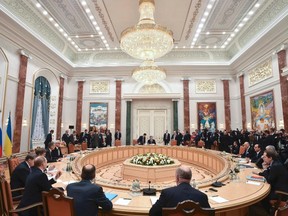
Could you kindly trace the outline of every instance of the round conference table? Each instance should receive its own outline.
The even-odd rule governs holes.
[[[149,152],[161,153],[173,158],[177,159],[184,164],[191,164],[209,171],[213,176],[197,183],[198,189],[208,195],[210,206],[215,209],[216,216],[242,216],[248,214],[248,207],[266,197],[270,191],[270,185],[264,182],[247,180],[247,176],[251,175],[255,169],[252,164],[247,164],[242,160],[238,158],[233,158],[232,155],[216,151],[196,148],[192,147],[172,146],[155,146],[150,145],[146,146],[126,146],[106,148],[76,153],[72,154],[75,158],[71,164],[73,169],[73,173],[65,171],[69,160],[70,155],[60,162],[55,163],[57,169],[65,170],[55,186],[65,187],[69,183],[80,180],[81,167],[87,164],[93,164],[97,167],[96,183],[103,187],[104,192],[112,193],[118,195],[113,200],[113,210],[109,212],[102,212],[102,215],[120,216],[129,215],[133,216],[142,215],[148,215],[150,209],[153,201],[157,200],[163,188],[168,187],[175,186],[175,183],[169,184],[153,184],[157,190],[156,196],[143,196],[142,193],[133,193],[129,190],[132,185],[126,182],[122,183],[118,181],[109,181],[98,176],[98,170],[108,166],[113,167],[113,164],[120,163],[137,154],[141,154]],[[238,166],[240,163],[240,172],[237,174],[238,178],[234,180],[230,180],[230,172],[235,166],[235,161],[238,161]],[[215,188],[217,192],[209,190],[214,181],[219,181],[225,184],[224,186]],[[144,185],[140,188],[144,188],[148,185]]]

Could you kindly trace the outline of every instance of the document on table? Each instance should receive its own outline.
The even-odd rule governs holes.
[[[210,196],[209,198],[214,201],[218,203],[221,203],[226,202],[229,201],[224,198],[219,196]]]
[[[258,186],[262,184],[260,182],[250,181],[245,182],[248,184],[257,185],[258,185]]]
[[[159,198],[160,197],[154,196],[150,196],[150,200],[152,205],[156,203],[156,202]]]
[[[112,200],[119,195],[117,195],[117,194],[105,192],[105,196],[111,201]]]
[[[120,205],[127,205],[131,202],[131,198],[120,198],[113,204]]]

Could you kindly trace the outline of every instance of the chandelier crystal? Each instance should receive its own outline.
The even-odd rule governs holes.
[[[153,60],[146,60],[137,68],[133,70],[132,74],[132,78],[133,78],[138,82],[140,82],[147,85],[151,85],[159,82],[160,81],[165,79],[166,78],[166,74],[165,70],[157,66]]]
[[[138,24],[123,31],[121,34],[120,46],[122,50],[134,58],[144,60],[153,60],[159,58],[163,56],[172,50],[173,46],[173,33],[165,27],[160,26],[155,23],[154,18],[155,5],[154,0],[139,0],[139,6],[140,18]]]

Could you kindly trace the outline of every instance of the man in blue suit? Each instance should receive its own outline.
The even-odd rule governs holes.
[[[25,189],[23,196],[17,208],[21,208],[40,202],[42,202],[42,191],[49,191],[52,187],[52,186],[61,175],[61,171],[58,171],[55,176],[55,177],[50,180],[49,181],[47,176],[44,172],[47,166],[47,161],[45,157],[43,156],[39,156],[35,158],[34,163],[34,167],[32,167],[32,171],[28,176],[26,180]],[[22,213],[21,212],[21,216],[37,216],[37,210],[38,209],[34,208],[26,211]]]
[[[23,188],[25,187],[25,183],[28,176],[32,170],[31,167],[35,166],[34,165],[35,154],[30,153],[25,157],[25,161],[24,161],[18,165],[12,173],[10,183],[11,189]],[[16,196],[21,195],[21,192],[12,192],[13,196]]]
[[[169,188],[162,190],[160,197],[157,201],[151,208],[149,212],[149,216],[161,216],[162,214],[162,208],[165,207],[176,207],[178,203],[187,200],[191,200],[195,202],[199,202],[201,207],[208,208],[210,208],[207,195],[194,188],[190,185],[190,182],[192,177],[192,173],[190,168],[188,167],[182,166],[176,169],[176,180],[177,186]]]
[[[83,179],[79,182],[73,183],[68,185],[66,189],[67,191],[67,195],[74,198],[74,202],[76,214],[76,216],[98,216],[98,206],[102,207],[103,210],[111,210],[113,206],[112,202],[108,199],[106,197],[103,191],[102,187],[99,186],[91,182],[95,177],[96,169],[94,165],[88,164],[82,168],[81,179]]]

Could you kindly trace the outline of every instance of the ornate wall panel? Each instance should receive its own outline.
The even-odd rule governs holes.
[[[109,81],[107,80],[108,81],[98,80],[93,80],[91,81],[90,82],[90,94],[99,93],[109,93]]]
[[[195,87],[196,88],[195,91],[197,93],[216,93],[216,81],[214,80],[196,80],[195,83],[196,84]]]
[[[271,77],[272,77],[273,73],[272,72],[272,60],[270,57],[269,59],[264,62],[263,62],[255,67],[255,68],[249,71],[248,76],[249,83],[249,87],[265,80]]]

